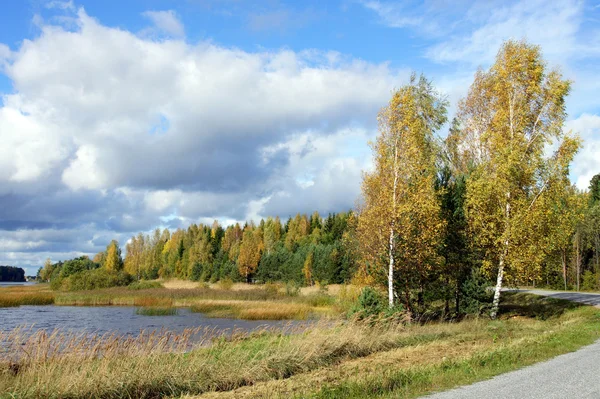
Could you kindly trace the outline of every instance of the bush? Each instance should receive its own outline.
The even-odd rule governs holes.
[[[227,277],[219,281],[219,288],[223,290],[231,290],[234,284],[232,279]]]
[[[271,296],[277,296],[279,293],[279,287],[277,284],[271,283],[269,282],[264,285],[264,290]]]
[[[163,286],[160,282],[152,281],[151,281],[142,280],[131,283],[127,288],[130,290],[139,290],[146,289],[159,288],[163,288]]]
[[[487,312],[491,307],[493,296],[493,292],[488,288],[492,284],[476,269],[462,285],[462,292],[463,294],[461,306],[461,312],[468,314],[481,315]]]
[[[286,283],[285,292],[286,296],[295,297],[299,295],[300,289],[299,285],[294,281],[290,281]]]
[[[355,306],[351,309],[350,314],[361,319],[380,315],[385,309],[385,300],[379,292],[369,286],[362,289]]]
[[[597,274],[592,272],[588,270],[583,274],[582,287],[583,290],[592,291],[598,290],[599,287],[598,282],[598,276]]]
[[[55,290],[59,289],[65,291],[71,291],[90,290],[120,286],[128,286],[132,281],[132,277],[124,271],[114,272],[108,271],[105,269],[102,268],[98,269],[83,271],[76,273],[66,278],[53,279],[50,284],[51,288]]]

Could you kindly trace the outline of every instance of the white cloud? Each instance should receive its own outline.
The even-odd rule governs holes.
[[[470,63],[474,65],[486,64],[492,62],[502,42],[509,38],[518,39],[524,38],[533,43],[541,45],[546,56],[554,62],[564,61],[573,54],[581,50],[577,44],[576,36],[580,25],[583,10],[582,3],[578,1],[547,2],[542,0],[530,0],[506,5],[490,9],[484,14],[478,12],[463,24],[466,28],[457,28],[457,32],[444,41],[431,47],[427,53],[428,57],[437,62],[455,62]]]
[[[406,71],[394,71],[384,64],[377,65],[325,54],[319,57],[315,52],[296,53],[288,50],[253,53],[202,43],[193,46],[181,41],[159,42],[139,37],[129,32],[103,26],[80,10],[78,16],[79,29],[74,33],[55,26],[44,26],[40,37],[24,43],[13,55],[6,73],[12,80],[17,93],[5,96],[2,136],[14,141],[31,125],[27,140],[35,145],[24,154],[26,162],[19,163],[19,157],[4,158],[5,170],[15,170],[19,179],[37,179],[57,167],[63,183],[72,188],[109,189],[126,186],[159,189],[186,188],[186,192],[221,190],[247,193],[247,187],[268,179],[274,168],[288,162],[284,153],[275,154],[265,163],[260,161],[262,148],[280,142],[299,131],[327,126],[320,134],[326,134],[348,124],[374,125],[376,112],[386,101],[391,89],[407,76]],[[319,59],[326,60],[326,64],[314,62]],[[11,120],[5,115],[19,115]]]
[[[578,188],[583,189],[588,189],[591,178],[595,175],[600,173],[600,115],[584,114],[576,119],[570,121],[566,124],[565,128],[579,134],[583,141],[583,147],[576,156],[570,172],[575,178],[575,182]]]
[[[76,157],[63,172],[62,177],[62,181],[69,187],[74,190],[83,189],[101,189],[106,186],[107,179],[101,168],[97,164],[98,156],[98,149],[92,146],[81,145],[76,153]]]
[[[146,11],[142,15],[151,20],[157,29],[161,32],[171,36],[177,38],[185,36],[185,30],[183,25],[173,10],[169,10],[165,11]]]

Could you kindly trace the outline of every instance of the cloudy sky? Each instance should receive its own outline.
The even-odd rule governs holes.
[[[331,212],[352,209],[360,190],[361,171],[371,165],[368,141],[376,134],[376,115],[394,89],[405,83],[412,70],[426,73],[450,100],[453,108],[466,91],[476,68],[489,66],[503,39],[525,39],[542,46],[546,59],[574,81],[567,129],[577,130],[586,142],[572,169],[572,181],[584,189],[592,176],[600,171],[600,1],[529,1],[517,2],[405,1],[151,0],[27,0],[2,2],[0,16],[0,264],[23,266],[32,274],[48,257],[55,261],[100,251],[114,237],[124,244],[132,234],[160,226],[174,228],[200,222],[247,220],[271,215],[285,218],[298,212]]]

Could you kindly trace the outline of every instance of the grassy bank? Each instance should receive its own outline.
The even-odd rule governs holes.
[[[54,303],[55,293],[51,292],[47,285],[35,285],[31,286],[23,286],[5,287],[0,290],[0,307],[14,307],[24,305],[48,305]]]
[[[174,281],[163,284],[156,282],[139,282],[127,287],[119,287],[86,291],[64,292],[50,291],[47,285],[7,288],[0,291],[0,306],[39,305],[53,304],[64,306],[133,306],[145,309],[190,307],[192,311],[205,313],[209,317],[223,317],[253,320],[302,320],[340,314],[346,309],[342,297],[329,295],[323,290],[307,290],[304,294],[300,291],[289,294],[281,284],[254,285],[240,284],[224,287],[218,284],[210,287],[195,283]],[[358,292],[351,294],[356,296]]]
[[[208,347],[198,347],[190,352],[167,351],[140,343],[131,352],[91,350],[97,346],[84,344],[70,354],[55,353],[52,357],[37,355],[34,348],[27,348],[30,355],[23,358],[16,365],[4,364],[0,367],[0,391],[21,398],[47,397],[98,398],[178,396],[223,397],[356,397],[375,396],[412,397],[423,393],[477,380],[575,349],[600,337],[600,312],[595,308],[575,306],[567,302],[521,295],[505,295],[502,319],[495,321],[480,319],[449,323],[404,326],[400,325],[370,325],[366,323],[318,324],[312,328],[289,335],[266,331],[259,333],[217,339]],[[544,310],[544,318],[533,318],[531,308]],[[53,346],[37,336],[37,346],[47,348]],[[114,348],[129,347],[118,342],[113,344]]]

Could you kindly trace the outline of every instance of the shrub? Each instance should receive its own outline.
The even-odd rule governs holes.
[[[71,291],[90,290],[120,286],[125,286],[130,284],[132,280],[132,277],[124,271],[114,272],[101,268],[92,270],[82,271],[74,274],[66,278],[56,278],[51,281],[50,288],[56,290]]]
[[[231,290],[234,284],[232,279],[230,278],[224,278],[219,281],[219,288],[225,290]]]
[[[484,314],[490,309],[493,296],[493,292],[487,288],[491,286],[489,281],[476,269],[462,285],[462,289],[463,295],[461,307],[462,312],[469,314],[480,315]]]
[[[356,304],[351,311],[351,314],[360,319],[377,316],[385,310],[385,300],[379,292],[370,287],[364,287],[359,296]]]
[[[294,281],[288,281],[286,284],[285,291],[286,295],[291,297],[295,297],[299,295],[300,289],[299,285]]]
[[[598,290],[599,287],[598,282],[598,275],[589,270],[587,270],[583,275],[582,285],[582,289],[585,290],[591,291]]]
[[[277,284],[271,283],[269,282],[264,285],[264,290],[271,296],[277,296],[279,292],[279,287]]]

